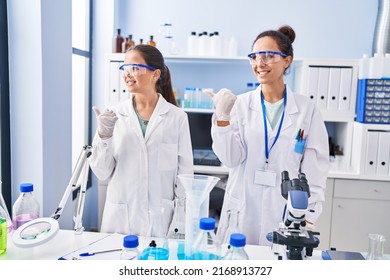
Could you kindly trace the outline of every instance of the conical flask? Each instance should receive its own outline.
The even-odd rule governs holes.
[[[379,260],[383,259],[384,249],[384,244],[386,240],[384,236],[380,234],[369,234],[369,249],[368,253],[366,257],[367,260]]]
[[[228,217],[228,226],[223,236],[222,245],[222,254],[224,254],[230,247],[230,242],[231,234],[237,233],[241,233],[239,229],[239,211],[235,209],[231,209],[227,211]]]
[[[12,220],[10,216],[6,205],[2,194],[2,181],[0,181],[0,205],[3,209],[5,213],[6,217],[7,225],[7,232],[8,234],[12,234],[14,232],[14,228]]]
[[[192,251],[192,247],[195,236],[197,236],[199,231],[199,223],[201,217],[208,217],[209,207],[209,194],[212,189],[221,178],[216,177],[203,175],[185,174],[179,174],[178,177],[179,183],[184,187],[186,194],[186,211],[185,234],[185,259],[191,259]]]
[[[141,254],[139,258],[141,260],[167,260],[169,257],[168,241],[165,233],[163,227],[163,218],[164,208],[154,208],[149,210],[149,223],[150,221],[149,227],[146,238],[145,237],[144,249]]]

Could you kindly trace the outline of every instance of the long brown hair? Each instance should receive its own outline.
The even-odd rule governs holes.
[[[156,84],[156,91],[162,94],[163,97],[170,103],[176,106],[178,106],[173,90],[172,85],[170,72],[169,68],[165,64],[163,56],[159,50],[155,47],[149,45],[145,45],[137,45],[128,49],[127,52],[131,51],[135,51],[139,52],[144,59],[147,65],[151,66],[161,71],[161,75]]]

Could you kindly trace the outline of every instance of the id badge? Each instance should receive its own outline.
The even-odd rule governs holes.
[[[276,186],[276,172],[266,169],[256,169],[255,173],[254,184],[260,185],[264,185],[274,187]]]

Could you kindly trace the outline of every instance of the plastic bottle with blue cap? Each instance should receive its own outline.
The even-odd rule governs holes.
[[[226,255],[225,254],[224,260],[249,260],[249,257],[245,250],[246,241],[246,237],[244,234],[236,233],[232,233],[230,236],[230,248]]]
[[[32,183],[21,183],[20,186],[20,194],[13,206],[13,222],[15,230],[25,223],[40,217],[40,205],[33,195],[34,188]]]
[[[123,260],[134,260],[138,259],[140,252],[138,249],[139,243],[139,241],[138,236],[134,235],[126,235],[123,239],[123,247],[122,251],[120,255],[120,259]]]
[[[214,232],[215,228],[215,218],[201,218],[199,225],[200,229],[199,233],[194,240],[192,248],[192,253],[191,260],[221,260],[221,246]]]

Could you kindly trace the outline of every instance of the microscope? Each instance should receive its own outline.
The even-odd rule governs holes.
[[[285,254],[287,259],[296,260],[302,260],[304,256],[312,256],[313,249],[319,246],[319,239],[314,235],[319,235],[319,233],[306,230],[306,220],[305,216],[308,210],[308,200],[310,196],[310,189],[306,177],[304,173],[299,173],[297,178],[290,180],[288,171],[283,171],[281,174],[281,194],[287,201],[284,213],[283,223],[280,223],[279,228],[272,232],[272,238],[273,246],[277,244],[278,252],[273,251],[279,254],[278,259],[282,259]]]

